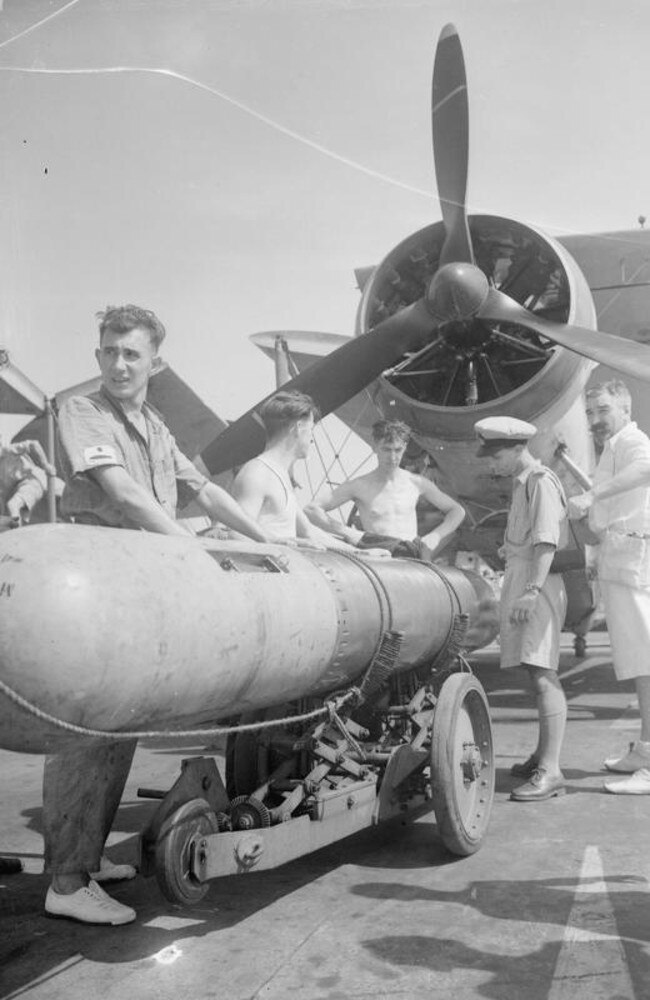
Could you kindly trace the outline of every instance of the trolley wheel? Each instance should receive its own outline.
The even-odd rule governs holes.
[[[492,732],[488,704],[482,685],[472,673],[454,673],[445,680],[436,704],[433,721],[431,747],[431,771],[432,799],[440,836],[447,849],[454,854],[465,857],[478,850],[488,825],[494,794],[495,775]]]
[[[218,832],[218,822],[208,803],[204,799],[196,798],[185,803],[169,815],[161,826],[154,848],[156,878],[163,894],[170,902],[190,905],[201,900],[208,890],[210,883],[198,881],[191,870],[195,839]]]

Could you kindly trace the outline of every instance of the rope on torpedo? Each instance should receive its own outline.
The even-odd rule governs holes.
[[[353,687],[343,693],[334,696],[321,707],[302,714],[245,724],[185,730],[120,731],[116,732],[93,729],[67,722],[49,714],[20,695],[0,679],[0,693],[4,694],[13,702],[40,720],[75,735],[89,737],[117,740],[210,737],[276,727],[306,721],[328,715],[333,719],[341,707],[349,701],[358,699],[359,688]]]

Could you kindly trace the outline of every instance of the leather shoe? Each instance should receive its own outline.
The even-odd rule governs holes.
[[[639,795],[650,794],[650,768],[644,767],[639,769],[634,773],[619,781],[605,782],[604,789],[608,792],[615,794],[622,794]]]
[[[100,868],[98,872],[90,873],[90,879],[98,883],[104,883],[132,879],[136,877],[137,871],[134,866],[127,864],[119,864],[113,863],[107,856],[102,855],[100,861]]]
[[[82,923],[120,925],[132,922],[136,916],[135,911],[112,898],[95,882],[91,881],[88,886],[83,887],[70,894],[57,893],[50,887],[47,893],[45,903],[45,911],[48,915],[76,920]]]
[[[515,764],[510,768],[510,773],[513,777],[530,778],[538,766],[538,761],[534,754],[533,754],[524,762]]]
[[[528,782],[512,791],[510,797],[511,801],[526,802],[542,801],[553,797],[565,794],[565,782],[564,777],[561,773],[553,776],[549,774],[546,768],[536,767]]]
[[[621,757],[610,757],[604,761],[604,767],[610,771],[624,773],[634,773],[640,769],[650,767],[650,753],[645,749],[648,745],[639,741],[629,743],[629,749],[628,753]]]

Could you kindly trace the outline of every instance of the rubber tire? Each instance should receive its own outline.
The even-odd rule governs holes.
[[[574,636],[574,653],[577,659],[581,659],[585,658],[587,653],[587,641],[585,636],[579,635]]]
[[[163,823],[156,840],[154,850],[156,879],[164,896],[173,903],[184,905],[191,905],[200,901],[209,890],[209,882],[198,882],[190,872],[190,845],[194,837],[217,833],[219,829],[217,818],[207,802],[199,797],[185,803],[169,815]]]
[[[431,771],[432,801],[440,837],[448,850],[458,856],[469,856],[479,849],[488,826],[494,795],[495,774],[492,730],[487,699],[482,685],[472,673],[460,672],[451,675],[444,682],[436,704],[433,721],[431,745]],[[462,741],[469,738],[479,746],[485,765],[478,780],[467,783],[460,772],[460,758],[463,752]]]

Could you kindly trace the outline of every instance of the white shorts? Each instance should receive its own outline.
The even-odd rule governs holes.
[[[637,589],[624,584],[605,580],[601,580],[599,584],[604,606],[611,647],[614,670],[618,680],[625,680],[643,676],[650,676],[650,589]]]

